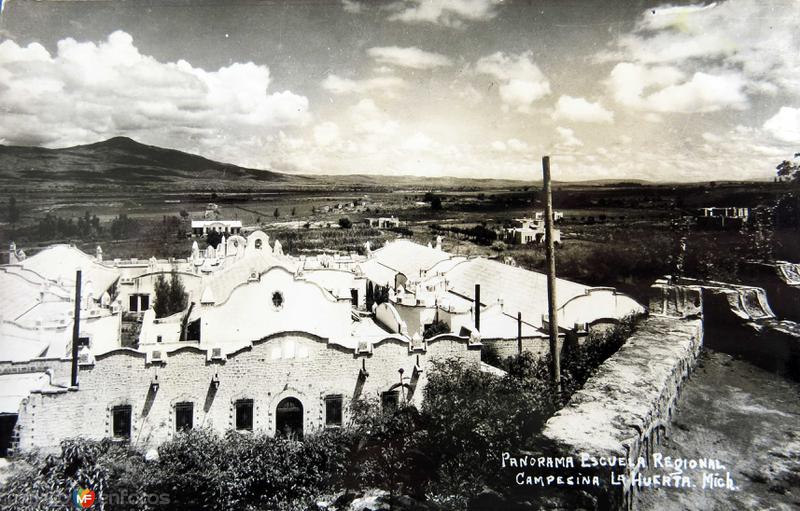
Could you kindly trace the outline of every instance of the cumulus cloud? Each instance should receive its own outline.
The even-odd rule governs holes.
[[[0,90],[0,137],[5,143],[52,146],[63,146],[92,142],[117,135],[127,135],[140,140],[188,150],[211,149],[205,153],[221,157],[234,155],[248,137],[261,139],[281,128],[305,125],[310,118],[308,98],[289,91],[268,92],[271,80],[269,68],[251,63],[237,63],[212,71],[194,67],[188,62],[164,63],[140,53],[129,34],[118,30],[101,43],[79,42],[70,38],[59,41],[54,56],[36,42],[22,48],[9,39],[0,43],[0,74],[4,85]]]
[[[673,104],[679,111],[711,111],[726,108],[743,108],[747,106],[745,96],[756,94],[775,94],[780,91],[796,94],[800,92],[800,83],[797,79],[800,68],[800,34],[796,28],[796,17],[787,13],[778,13],[773,5],[755,0],[728,0],[707,5],[672,6],[666,5],[643,11],[632,31],[620,35],[614,49],[598,54],[599,60],[622,61],[631,65],[638,65],[647,73],[654,69],[677,68],[690,79],[681,87],[668,89],[655,105],[666,111]],[[722,85],[725,98],[718,101],[700,93],[700,86]],[[685,93],[691,96],[689,100],[679,101],[676,95]],[[640,106],[649,107],[649,103],[645,100]]]
[[[518,55],[508,55],[498,52],[478,60],[475,67],[477,73],[491,76],[500,81],[498,92],[505,109],[513,109],[520,112],[529,113],[533,103],[550,93],[550,84],[548,80],[538,67],[532,60],[532,52],[529,51]]]
[[[375,60],[379,63],[415,69],[430,69],[445,66],[450,66],[452,63],[448,57],[437,53],[428,52],[415,47],[402,47],[393,46],[389,47],[374,47],[369,49],[367,53]]]
[[[339,133],[340,131],[338,125],[332,122],[328,121],[315,126],[313,130],[313,136],[318,146],[324,147],[329,146],[335,143],[339,140]]]
[[[780,108],[778,112],[764,123],[763,128],[776,139],[788,143],[800,143],[800,108],[794,108],[785,106]]]
[[[714,73],[696,72],[688,79],[681,70],[671,66],[657,66],[649,67],[639,64],[623,62],[614,67],[607,82],[617,102],[626,106],[653,112],[672,112],[689,113],[718,111],[727,108],[741,110],[748,107],[749,101],[746,92],[746,81],[740,73],[734,72],[718,71]]]
[[[585,98],[562,95],[557,102],[555,108],[553,115],[554,120],[563,120],[576,122],[597,123],[613,123],[614,119],[614,113],[606,109],[598,102],[589,102]]]
[[[574,132],[572,129],[558,126],[556,127],[556,131],[559,136],[561,140],[561,145],[569,147],[578,147],[583,145],[582,141],[576,137]]]
[[[399,124],[377,106],[374,100],[369,98],[365,98],[349,109],[349,114],[352,128],[354,132],[359,135],[389,135],[395,133],[399,126]]]
[[[388,95],[392,95],[399,89],[406,88],[407,84],[403,79],[393,76],[382,76],[358,80],[343,78],[331,73],[323,80],[322,85],[323,88],[334,94],[366,94],[374,91],[378,91]]]
[[[493,19],[497,14],[497,6],[501,4],[503,0],[401,0],[389,6],[394,13],[390,15],[389,20],[411,23],[431,23],[451,27],[463,27],[465,22],[484,21]]]

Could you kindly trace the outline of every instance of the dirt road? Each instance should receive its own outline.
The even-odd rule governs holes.
[[[662,488],[641,490],[638,497],[639,510],[800,510],[800,385],[719,352],[706,351],[701,357],[697,368],[682,391],[670,436],[656,451],[666,456],[694,459],[711,457],[719,459],[730,473],[738,490],[718,489],[703,489],[700,484],[690,489]],[[656,469],[651,466],[644,475],[656,473]]]

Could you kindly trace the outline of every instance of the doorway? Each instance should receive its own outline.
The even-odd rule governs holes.
[[[12,445],[13,431],[17,421],[18,415],[16,414],[2,414],[0,417],[0,457],[4,458],[8,456],[8,452]]]
[[[301,440],[303,435],[303,408],[301,403],[297,398],[288,397],[279,402],[276,409],[276,437],[294,440]]]

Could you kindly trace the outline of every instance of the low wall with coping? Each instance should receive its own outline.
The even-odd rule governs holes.
[[[639,471],[636,461],[641,457],[648,458],[664,436],[669,426],[682,385],[694,367],[703,343],[703,327],[701,318],[676,316],[695,316],[691,313],[702,306],[700,295],[693,290],[674,288],[666,290],[660,313],[668,312],[672,315],[653,315],[640,324],[637,330],[619,351],[608,359],[580,390],[574,394],[568,404],[547,422],[544,432],[545,437],[556,444],[563,455],[578,458],[583,454],[627,459],[624,484],[615,486],[609,486],[611,467],[598,473],[603,482],[598,495],[600,508],[632,509],[636,490],[629,482]],[[615,471],[619,474],[622,468],[616,467]]]

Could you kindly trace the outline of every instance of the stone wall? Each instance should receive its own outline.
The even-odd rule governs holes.
[[[547,422],[543,435],[555,443],[565,456],[570,455],[579,459],[583,453],[593,456],[618,457],[630,461],[625,469],[626,481],[622,486],[610,486],[610,469],[600,471],[598,475],[605,484],[597,490],[601,508],[630,509],[633,505],[636,488],[630,485],[630,480],[639,470],[635,462],[640,456],[648,457],[667,431],[681,387],[694,366],[703,342],[702,319],[686,319],[663,315],[651,317],[644,321],[621,349],[604,363],[595,375],[587,381],[583,388],[574,394],[568,404]],[[667,297],[667,303],[680,303],[685,296],[694,308],[694,291],[683,290]],[[681,316],[676,307],[669,306],[665,308]]]
[[[796,264],[782,261],[769,263],[751,261],[743,267],[742,279],[749,284],[763,288],[769,296],[769,304],[779,318],[800,321],[800,264]]]
[[[413,347],[401,338],[387,338],[370,347],[347,349],[308,333],[284,332],[256,342],[228,356],[215,360],[210,352],[195,346],[183,347],[166,354],[163,362],[150,362],[145,354],[129,349],[121,349],[97,356],[93,364],[82,365],[79,375],[79,388],[34,392],[22,404],[17,426],[20,452],[37,447],[47,451],[56,449],[60,440],[70,437],[97,439],[112,436],[112,407],[128,404],[132,409],[131,443],[146,449],[156,446],[175,435],[175,405],[181,402],[193,403],[193,427],[207,427],[223,432],[234,427],[234,403],[240,399],[252,399],[254,404],[254,430],[274,434],[277,403],[288,397],[298,398],[303,408],[303,430],[306,434],[325,425],[325,395],[342,395],[344,405],[344,422],[348,417],[347,403],[356,398],[380,397],[384,391],[397,390],[415,403],[420,402],[431,360],[456,357],[478,364],[480,359],[480,344],[468,344],[470,340],[450,335],[442,335]]]

